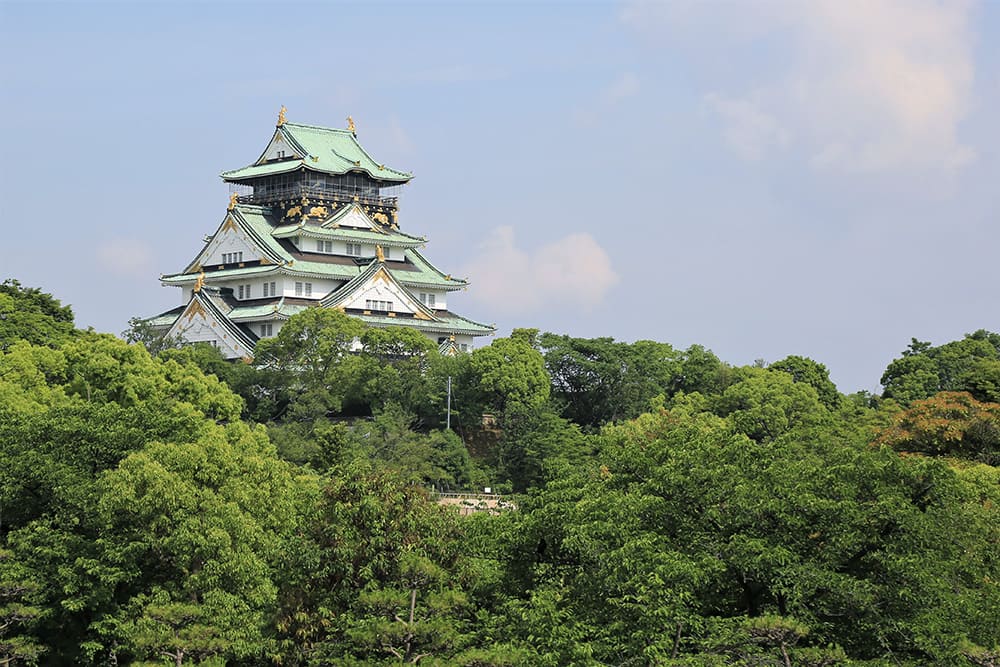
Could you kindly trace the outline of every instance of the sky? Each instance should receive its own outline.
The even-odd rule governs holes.
[[[253,163],[268,142],[281,105],[291,121],[342,128],[351,114],[361,143],[381,162],[416,175],[401,193],[400,228],[430,238],[426,253],[443,271],[470,278],[471,287],[448,300],[453,311],[498,326],[499,336],[521,326],[575,336],[703,345],[734,365],[805,355],[826,365],[841,391],[879,391],[879,376],[914,338],[940,344],[981,328],[1000,332],[1000,0],[783,0],[568,2],[378,2],[16,3],[0,0],[0,118],[6,128],[0,166],[0,275],[40,288],[73,306],[78,325],[119,334],[132,316],[150,316],[180,304],[180,289],[161,287],[158,277],[182,270],[224,218],[229,190],[217,174]]]

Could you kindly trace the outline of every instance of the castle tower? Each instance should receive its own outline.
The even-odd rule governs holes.
[[[184,305],[148,320],[157,329],[188,342],[210,342],[228,358],[251,357],[257,340],[276,335],[289,317],[309,307],[334,307],[373,326],[408,326],[423,332],[448,352],[471,350],[474,337],[493,334],[495,328],[463,318],[449,309],[449,295],[469,284],[437,269],[420,252],[428,239],[400,231],[398,192],[412,176],[377,162],[358,142],[353,120],[348,116],[348,129],[333,129],[287,122],[283,106],[273,135],[260,157],[250,166],[220,174],[232,191],[226,213],[217,229],[182,272],[160,276],[163,284],[182,288]]]

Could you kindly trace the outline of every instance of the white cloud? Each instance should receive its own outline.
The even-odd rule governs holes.
[[[959,127],[970,111],[974,73],[971,30],[972,4],[963,1],[907,0],[761,0],[757,2],[706,4],[632,2],[627,5],[622,19],[640,32],[680,35],[687,24],[703,32],[715,23],[711,44],[714,49],[745,48],[753,40],[760,40],[760,52],[779,44],[789,51],[782,65],[758,75],[751,91],[735,89],[738,83],[709,91],[705,99],[721,118],[726,139],[742,156],[758,158],[766,151],[787,142],[805,153],[815,167],[857,171],[876,171],[896,169],[952,169],[971,162],[975,152],[959,137]],[[703,49],[679,36],[682,49]],[[739,72],[740,63],[734,63],[733,72]]]
[[[151,248],[144,242],[132,239],[119,238],[106,240],[97,246],[96,253],[99,267],[105,272],[122,277],[149,278],[153,254]]]
[[[639,77],[631,72],[624,72],[601,89],[592,101],[576,109],[573,113],[573,119],[576,124],[585,127],[591,127],[599,125],[603,119],[613,114],[616,108],[625,100],[639,93],[641,87]]]
[[[530,251],[519,248],[516,243],[514,229],[509,226],[502,226],[494,229],[480,248],[479,252],[464,269],[473,280],[472,297],[486,304],[494,311],[504,314],[526,314],[545,308],[580,308],[588,310],[601,303],[609,289],[619,281],[606,252],[588,233],[572,234]]]
[[[711,93],[705,97],[706,104],[724,120],[724,136],[728,144],[745,159],[752,160],[761,159],[771,148],[787,146],[790,139],[790,133],[782,127],[776,117],[762,109],[759,103],[750,99],[733,99],[717,93]]]
[[[612,105],[621,101],[638,93],[640,88],[639,78],[632,72],[624,72],[613,82],[602,91],[602,97],[605,103]]]

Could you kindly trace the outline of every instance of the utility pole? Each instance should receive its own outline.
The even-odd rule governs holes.
[[[452,380],[451,376],[448,376],[447,381],[447,407],[446,428],[450,431],[451,404],[451,398]]]

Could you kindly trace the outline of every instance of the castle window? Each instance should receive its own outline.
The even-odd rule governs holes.
[[[263,297],[272,296],[276,296],[276,282],[264,282],[263,285]]]
[[[431,308],[435,308],[435,295],[431,293],[420,293],[419,296],[422,303],[427,306]]]
[[[326,240],[317,240],[317,246],[316,248],[318,252],[329,253],[333,253],[332,245],[332,241]]]
[[[346,254],[353,256],[361,256],[361,244],[347,243],[346,246]]]
[[[305,296],[309,298],[312,294],[312,283],[306,283],[304,284],[305,292]]]
[[[260,324],[260,331],[262,337],[268,337],[273,335],[273,324],[271,323]]]
[[[392,301],[376,300],[372,300],[366,300],[366,310],[381,311],[386,312],[393,311],[394,307],[394,303]]]
[[[222,253],[222,263],[226,264],[242,262],[243,260],[243,253],[241,250],[240,252]]]

